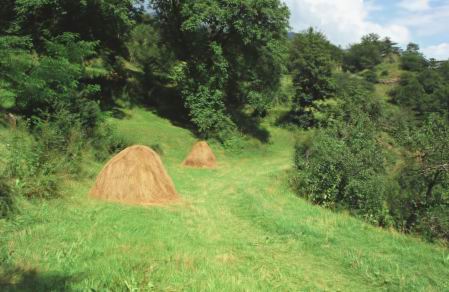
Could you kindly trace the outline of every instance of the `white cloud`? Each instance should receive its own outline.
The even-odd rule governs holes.
[[[404,44],[410,41],[410,32],[405,25],[392,23],[383,25],[369,20],[369,13],[374,9],[380,9],[373,6],[374,1],[354,0],[284,0],[291,10],[291,25],[294,31],[301,31],[311,26],[316,28],[325,33],[330,40],[337,44],[345,46],[352,43],[358,42],[362,36],[371,33],[376,33],[383,37],[388,36],[398,43]]]
[[[438,60],[448,60],[449,58],[449,43],[440,43],[442,44],[426,47],[422,49],[422,50],[425,56],[429,58],[434,58]]]
[[[397,23],[408,27],[418,36],[426,36],[445,35],[448,33],[449,23],[449,4],[445,4],[433,8],[429,10],[425,11],[410,13],[401,19],[397,19]]]
[[[422,11],[430,9],[430,0],[401,0],[398,4],[399,7],[406,10],[415,12],[420,11]]]

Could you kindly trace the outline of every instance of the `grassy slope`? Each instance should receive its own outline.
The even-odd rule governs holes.
[[[213,146],[221,163],[217,170],[196,170],[183,168],[179,166],[195,139],[188,131],[177,127],[149,112],[138,109],[130,112],[131,119],[113,121],[124,136],[134,143],[159,144],[164,151],[163,159],[183,199],[182,203],[173,206],[147,208],[106,203],[89,199],[86,194],[101,166],[95,162],[89,165],[90,178],[84,181],[69,183],[66,199],[29,204],[15,221],[8,222],[0,221],[0,254],[9,256],[0,269],[0,284],[4,290],[19,288],[34,290],[66,289],[99,291],[154,290],[179,291],[271,291],[275,290],[312,291],[371,291],[380,290],[403,291],[449,291],[449,250],[412,238],[369,226],[344,214],[337,214],[309,204],[292,193],[285,185],[286,172],[291,166],[291,157],[294,141],[291,134],[285,130],[271,128],[273,144],[253,149],[242,155],[226,153],[218,146]]]

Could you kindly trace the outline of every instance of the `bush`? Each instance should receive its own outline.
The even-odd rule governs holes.
[[[414,43],[409,43],[406,50],[402,53],[400,60],[401,64],[401,67],[403,70],[419,72],[423,70],[429,65],[423,54],[420,51],[420,49],[418,45]]]
[[[362,75],[367,82],[376,83],[378,83],[378,78],[375,70],[374,69],[370,69],[372,70],[365,71]]]
[[[449,242],[449,204],[442,205],[436,206],[428,210],[420,219],[416,225],[415,230],[417,232],[425,235],[425,237],[431,240],[437,238],[441,238]]]
[[[102,161],[108,158],[112,155],[119,152],[124,149],[131,145],[122,136],[118,135],[115,129],[109,125],[105,124],[101,124],[96,130],[95,137],[89,139],[89,144],[94,150],[94,155],[97,160]]]
[[[343,68],[345,71],[356,72],[362,71],[366,69],[371,69],[382,62],[383,54],[383,50],[385,46],[385,42],[380,40],[379,35],[371,34],[363,37],[361,43],[354,44],[348,49],[343,58]]]
[[[407,231],[421,233],[431,239],[438,238],[446,238],[449,231],[447,221],[443,217],[448,213],[443,209],[449,205],[449,172],[447,168],[447,163],[449,160],[449,149],[446,144],[449,139],[449,126],[447,123],[447,117],[443,117],[433,114],[428,117],[423,123],[416,126],[411,125],[407,128],[403,129],[401,135],[398,135],[398,139],[407,150],[405,163],[400,171],[398,179],[403,195],[396,199],[395,207],[395,211],[399,227]]]
[[[376,140],[376,131],[367,118],[359,117],[358,121],[354,124],[339,122],[333,127],[320,131],[310,142],[296,145],[295,164],[297,170],[296,185],[297,191],[314,203],[333,208],[341,207],[350,210],[354,214],[364,218],[368,221],[380,225],[387,225],[391,221],[388,213],[388,209],[385,203],[387,197],[391,194],[392,184],[388,181],[384,165],[384,157],[383,152]]]

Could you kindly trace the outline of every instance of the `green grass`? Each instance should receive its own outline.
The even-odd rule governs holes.
[[[49,201],[24,202],[21,214],[11,221],[0,221],[0,290],[60,291],[64,290],[89,291],[346,291],[449,291],[449,250],[411,237],[373,227],[344,214],[337,214],[310,204],[296,196],[286,185],[287,173],[291,166],[294,137],[289,131],[269,126],[273,142],[239,155],[225,151],[218,145],[212,144],[220,162],[219,168],[212,170],[196,170],[179,167],[194,140],[194,136],[187,130],[173,126],[170,122],[142,109],[128,111],[130,118],[111,121],[130,142],[151,145],[158,144],[165,153],[162,158],[183,200],[178,204],[161,207],[144,207],[113,204],[89,199],[87,193],[102,165],[93,161],[86,165],[90,177],[82,181],[68,181],[66,198]]]
[[[400,67],[400,60],[399,56],[393,56],[389,57],[386,57],[384,61],[380,64],[375,67],[376,71],[380,79],[390,79],[399,78],[402,74],[404,72]],[[385,76],[381,76],[382,71],[387,71],[389,75]]]
[[[381,80],[388,80],[400,78],[400,77],[404,72],[400,67],[400,61],[398,56],[385,57],[387,58],[382,63],[376,66],[375,70],[380,81]],[[375,85],[375,91],[379,98],[386,101],[390,100],[389,92],[395,88],[396,84],[379,84],[381,83]],[[383,76],[380,74],[384,71],[388,72],[388,76]]]

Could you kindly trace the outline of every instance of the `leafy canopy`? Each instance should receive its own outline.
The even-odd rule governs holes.
[[[286,40],[289,14],[287,7],[280,0],[243,1],[227,0],[223,1],[213,0],[195,0],[179,1],[153,0],[151,2],[161,27],[164,39],[173,49],[179,62],[174,69],[174,77],[183,96],[186,108],[190,111],[191,118],[201,134],[225,139],[222,134],[233,130],[236,126],[232,119],[233,113],[248,105],[257,113],[261,114],[267,109],[278,88],[283,70],[284,44]]]

